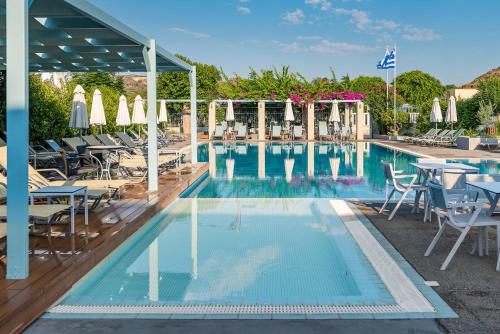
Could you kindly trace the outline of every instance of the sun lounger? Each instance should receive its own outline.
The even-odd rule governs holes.
[[[434,145],[451,146],[456,146],[456,141],[462,134],[465,130],[466,129],[460,129],[454,133],[452,137],[435,140],[431,143]]]
[[[90,146],[100,146],[103,144],[93,135],[84,135],[86,136],[82,136],[83,141],[84,141]]]
[[[486,149],[490,151],[493,150],[497,150],[499,146],[499,142],[498,138],[494,137],[496,138],[480,138],[480,141],[479,146],[484,149]]]
[[[327,123],[323,121],[320,121],[318,124],[318,139],[321,140],[325,139],[328,140],[332,140],[332,138],[330,134],[328,132]]]
[[[247,126],[242,124],[240,125],[239,125],[235,138],[241,140],[246,140],[248,135],[247,132]]]
[[[214,133],[212,136],[212,139],[215,140],[224,140],[225,134],[224,129],[222,125],[216,125]]]
[[[305,139],[304,138],[303,128],[302,125],[294,125],[293,128],[293,140],[301,139]]]
[[[272,128],[271,136],[271,140],[276,139],[283,139],[282,134],[282,130],[281,126],[277,125],[273,125]]]
[[[42,169],[36,170],[30,165],[28,165],[29,178],[30,184],[35,187],[52,186],[67,186],[71,185],[80,186],[87,186],[89,199],[93,199],[95,204],[91,207],[96,207],[106,194],[109,194],[108,202],[126,185],[130,183],[128,180],[97,180],[93,179],[79,180],[73,180],[69,179],[59,170],[54,168],[48,169]],[[7,167],[7,147],[0,147],[0,165],[6,169]],[[40,172],[50,172],[58,176],[59,180],[50,180],[43,176]]]
[[[88,144],[84,142],[82,138],[78,137],[73,137],[71,138],[64,138],[62,139],[65,144],[69,147],[71,151],[78,154],[78,153],[82,152],[82,148],[83,150],[85,146],[88,146]]]

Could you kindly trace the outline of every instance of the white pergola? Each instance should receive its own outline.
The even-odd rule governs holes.
[[[158,45],[154,39],[148,39],[85,0],[0,0],[0,38],[5,43],[0,43],[0,68],[6,70],[7,97],[6,102],[7,126],[7,178],[8,182],[7,197],[8,244],[7,255],[7,279],[25,279],[29,276],[28,236],[28,169],[29,111],[28,76],[30,72],[147,72],[148,138],[148,190],[153,191],[158,190],[158,177],[156,103],[156,72],[177,71],[189,73],[192,128],[191,138],[192,152],[192,162],[197,163],[197,149],[196,68],[179,59]]]

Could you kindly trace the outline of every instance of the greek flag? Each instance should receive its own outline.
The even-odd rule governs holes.
[[[383,59],[379,61],[377,65],[377,69],[386,69],[384,68],[386,60],[389,55],[389,52],[387,48],[384,56]]]
[[[396,66],[396,51],[394,48],[385,59],[384,68],[385,69],[394,69]]]

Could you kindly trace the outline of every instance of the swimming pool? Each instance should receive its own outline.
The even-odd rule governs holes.
[[[218,318],[238,319],[253,318],[400,318],[453,317],[453,312],[354,206],[344,201],[343,197],[377,197],[383,195],[384,181],[372,165],[377,161],[390,159],[401,167],[415,160],[413,156],[366,143],[348,146],[315,144],[299,145],[262,145],[200,146],[202,158],[211,160],[209,173],[194,184],[77,284],[47,315],[51,317],[141,317],[213,319]],[[292,155],[296,162],[290,172],[284,161]],[[340,161],[331,166],[330,158]],[[266,163],[262,167],[262,155]]]
[[[245,143],[228,144],[218,143],[200,146],[199,155],[201,161],[210,162],[210,180],[195,196],[203,198],[250,198],[254,197],[305,198],[377,199],[383,199],[386,193],[385,180],[381,166],[382,160],[394,163],[397,168],[415,172],[409,164],[416,161],[416,156],[370,143],[360,142],[355,144],[313,143],[274,143],[270,144],[260,143],[249,144]]]

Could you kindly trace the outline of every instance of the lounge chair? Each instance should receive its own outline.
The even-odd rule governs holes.
[[[499,142],[498,138],[494,137],[496,138],[480,138],[480,141],[479,146],[484,149],[486,149],[490,151],[493,150],[497,150],[499,146]]]
[[[119,168],[128,176],[131,181],[142,182],[146,177],[148,172],[148,168],[147,159],[144,157],[137,157],[133,158],[125,158],[119,160]],[[160,174],[168,170],[176,167],[179,164],[178,157],[168,156],[170,157],[161,156],[158,165],[158,170]]]
[[[302,125],[294,125],[293,128],[293,140],[302,139],[304,139],[304,134]]]
[[[90,146],[99,146],[104,145],[93,135],[84,135],[86,136],[82,136],[83,141],[87,143]]]
[[[224,140],[225,136],[224,129],[223,130],[223,125],[216,125],[214,133],[212,136],[212,139],[215,140]]]
[[[431,128],[427,133],[412,137],[407,137],[405,141],[412,143],[416,143],[415,142],[423,139],[434,138],[434,136],[438,134],[441,130],[442,129]]]
[[[432,144],[434,145],[451,146],[456,146],[456,142],[458,138],[459,137],[460,137],[465,130],[465,129],[462,128],[454,133],[452,137],[448,138],[445,138],[434,140]]]
[[[332,140],[332,136],[328,133],[328,129],[327,124],[325,121],[320,121],[318,124],[318,139],[321,140],[325,139],[328,140]]]
[[[242,124],[240,124],[236,133],[236,134],[235,138],[238,140],[246,140],[248,136],[247,131],[247,126]]]
[[[272,127],[271,136],[271,140],[275,139],[279,139],[282,140],[283,138],[282,133],[282,129],[280,125],[273,125]]]
[[[392,220],[401,205],[411,191],[420,192],[425,192],[427,188],[424,185],[414,184],[417,179],[417,174],[408,175],[402,174],[401,175],[402,171],[395,171],[392,164],[382,161],[383,170],[386,180],[386,184],[393,187],[393,188],[387,198],[380,210],[379,213],[382,213],[396,192],[400,193],[401,197],[392,211],[389,216],[387,220]],[[400,182],[403,180],[407,180],[410,182]],[[418,205],[416,202],[414,205]]]
[[[451,139],[453,135],[457,130],[443,130],[442,132],[433,138],[421,140],[420,143],[420,144],[427,145],[434,145],[438,142],[443,141],[447,141]]]
[[[70,138],[63,138],[62,141],[68,146],[71,151],[71,152],[79,154],[84,151],[85,147],[89,145],[88,144],[84,142],[82,138],[78,137],[74,137]]]
[[[437,131],[436,131],[430,135],[424,136],[417,138],[416,137],[413,141],[414,144],[424,144],[435,139],[443,136],[447,134],[450,130],[444,129],[445,130],[437,129]]]
[[[340,134],[340,141],[349,140],[350,136],[350,132],[349,127],[342,126]]]
[[[137,153],[142,153],[142,148],[143,150],[144,146],[136,143],[127,133],[119,132],[115,132],[115,136],[129,149]]]
[[[105,145],[111,146],[118,145],[118,144],[111,135],[107,134],[101,134],[97,135],[97,137],[102,144]]]
[[[471,228],[476,227],[482,228],[489,227],[496,227],[498,232],[497,238],[500,238],[500,221],[491,216],[487,215],[487,211],[482,209],[490,202],[480,199],[475,201],[457,202],[453,202],[448,199],[448,195],[445,187],[432,179],[428,184],[431,201],[434,208],[434,212],[439,219],[443,218],[443,223],[441,227],[425,252],[424,256],[429,256],[437,243],[444,233],[448,225],[461,233],[439,270],[446,270],[449,264]],[[496,270],[500,271],[499,261],[497,261],[497,266]],[[441,215],[442,211],[447,214],[443,217]]]
[[[92,179],[80,180],[68,179],[60,170],[53,168],[36,170],[30,165],[28,165],[29,179],[30,183],[35,187],[52,186],[87,186],[89,199],[93,199],[95,204],[91,207],[96,207],[106,194],[109,194],[108,202],[126,185],[130,183],[128,180],[100,180]],[[5,170],[7,167],[7,147],[0,147],[0,164]],[[56,175],[60,180],[50,180],[41,174],[41,172],[49,172]]]

